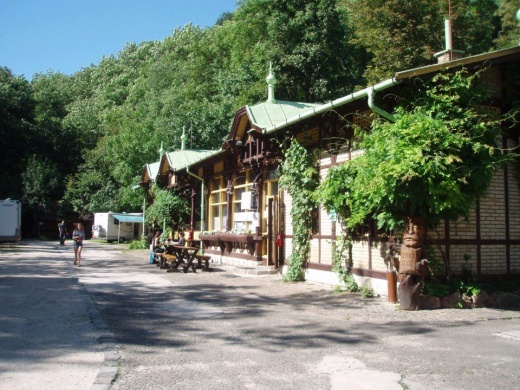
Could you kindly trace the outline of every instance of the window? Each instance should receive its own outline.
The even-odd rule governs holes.
[[[227,229],[226,225],[227,211],[226,186],[225,188],[223,177],[217,177],[212,180],[210,184],[209,214],[209,229],[212,230],[223,231]]]
[[[239,173],[233,181],[233,203],[232,207],[233,213],[233,221],[232,225],[234,230],[237,232],[252,232],[256,225],[254,215],[254,210],[252,210],[252,193],[251,191],[252,183],[250,183],[250,171]]]
[[[274,198],[278,196],[279,189],[278,184],[279,170],[272,170],[268,172],[267,177],[263,184],[263,190],[264,200],[263,205],[264,209],[263,218],[263,225],[264,233],[267,233],[268,206],[269,199]]]

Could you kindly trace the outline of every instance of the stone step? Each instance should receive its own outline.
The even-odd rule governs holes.
[[[243,266],[234,266],[234,272],[238,274],[247,275],[273,275],[278,273],[278,271],[272,267],[270,266],[253,266],[249,267]]]

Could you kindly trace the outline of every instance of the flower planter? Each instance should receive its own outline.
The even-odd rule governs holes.
[[[231,242],[247,242],[252,240],[253,235],[240,234],[224,233],[220,233],[219,235],[218,233],[219,239],[220,241]]]
[[[218,234],[201,234],[203,233],[199,234],[199,239],[202,241],[218,241]]]
[[[250,255],[254,254],[254,243],[253,234],[244,234],[222,233],[217,233],[215,234],[200,234],[198,238],[202,241],[211,242],[217,242],[222,252],[230,253],[234,250],[241,249],[247,249]]]

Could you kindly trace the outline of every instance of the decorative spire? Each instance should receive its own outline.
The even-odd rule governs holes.
[[[268,85],[268,97],[267,102],[272,103],[276,103],[276,101],[274,95],[274,87],[278,81],[272,72],[272,62],[270,62],[269,74],[266,78],[266,81]]]
[[[160,157],[162,157],[162,156],[165,152],[164,148],[163,147],[163,143],[161,140],[161,145],[159,151]]]
[[[185,132],[185,126],[183,126],[183,132],[181,136],[181,150],[184,150],[185,148],[186,135]]]
[[[520,27],[520,8],[519,8],[516,14],[516,18],[519,22],[519,29]],[[519,44],[520,46],[520,43]]]

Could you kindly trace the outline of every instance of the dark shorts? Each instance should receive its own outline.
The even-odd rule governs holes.
[[[82,242],[78,242],[74,241],[74,248],[81,247],[82,247]]]

